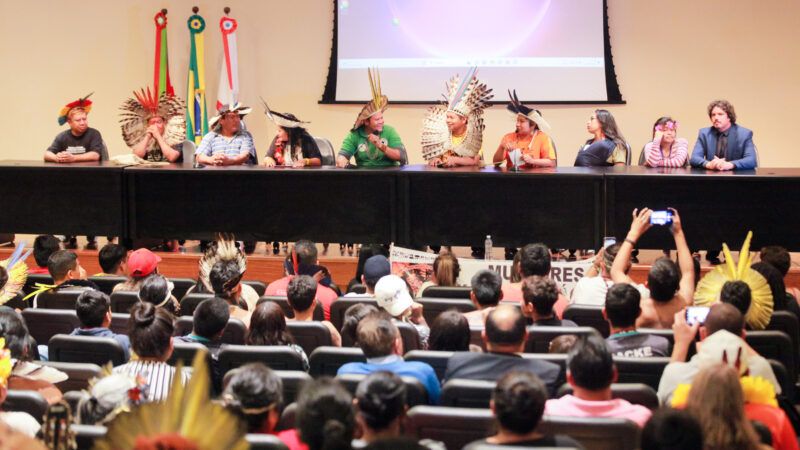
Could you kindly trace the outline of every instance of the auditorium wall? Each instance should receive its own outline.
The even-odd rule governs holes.
[[[262,156],[276,129],[263,115],[257,98],[262,95],[278,111],[290,111],[310,122],[311,134],[329,137],[337,148],[361,107],[353,105],[318,105],[327,76],[331,43],[333,8],[331,0],[232,0],[225,2],[196,1],[86,0],[79,2],[48,0],[17,2],[2,0],[0,11],[0,82],[6,126],[0,135],[1,159],[38,159],[60,129],[55,120],[62,104],[94,90],[90,125],[102,131],[112,155],[127,152],[118,125],[119,107],[133,90],[153,83],[154,15],[161,6],[169,9],[169,48],[171,75],[177,92],[185,98],[188,52],[187,18],[196,4],[206,20],[206,77],[209,105],[215,102],[222,46],[217,23],[226,4],[239,22],[238,39],[242,101],[255,109],[246,120]],[[679,135],[694,143],[698,127],[707,126],[706,104],[713,98],[727,98],[735,105],[741,125],[754,129],[762,167],[800,167],[800,153],[793,149],[797,118],[793,107],[800,104],[800,1],[774,0],[763,2],[720,0],[674,0],[666,3],[649,0],[609,0],[611,43],[620,87],[627,104],[609,106],[634,150],[634,159],[649,136],[654,119],[667,113],[680,121]],[[585,124],[593,105],[544,106],[540,108],[552,126],[561,165],[571,165],[578,147],[587,137]],[[391,106],[385,119],[399,130],[413,164],[422,162],[418,142],[425,106]],[[500,104],[486,111],[485,152],[492,154],[501,136],[513,128],[513,119]],[[466,31],[453,28],[453,38]],[[523,97],[525,86],[516,87]],[[505,101],[505,92],[495,93]]]

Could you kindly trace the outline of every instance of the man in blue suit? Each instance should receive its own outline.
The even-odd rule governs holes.
[[[693,167],[722,171],[733,170],[751,170],[757,167],[756,148],[753,142],[753,131],[736,124],[736,115],[733,105],[725,100],[715,100],[708,105],[708,113],[712,123],[712,127],[703,128],[699,131],[697,140],[690,161]]]

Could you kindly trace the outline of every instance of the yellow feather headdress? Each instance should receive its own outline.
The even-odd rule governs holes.
[[[360,127],[363,123],[363,121],[369,118],[376,113],[385,111],[388,107],[388,97],[382,93],[380,79],[380,75],[377,69],[368,69],[368,76],[372,97],[369,103],[364,106],[360,112],[356,120],[352,129],[354,130]]]

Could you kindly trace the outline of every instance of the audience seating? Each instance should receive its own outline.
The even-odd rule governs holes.
[[[420,297],[430,298],[470,299],[471,287],[452,286],[448,287],[438,286],[429,286],[421,293]]]
[[[79,328],[81,325],[74,309],[70,310],[29,308],[22,311],[22,316],[28,328],[29,332],[38,343],[45,344],[49,341],[51,337],[57,334],[70,334],[75,328]]]
[[[796,395],[797,389],[795,385],[794,380],[790,380],[787,369],[783,365],[782,363],[773,359],[767,359],[781,389],[781,394],[793,404],[797,403]]]
[[[24,292],[20,292],[14,297],[8,300],[3,306],[7,306],[13,309],[24,310],[33,304],[27,300],[23,300],[24,296]]]
[[[460,299],[425,298],[424,298],[420,298],[415,301],[423,305],[423,315],[428,324],[431,326],[439,314],[447,310],[454,309],[462,313],[474,311],[475,307],[470,300]]]
[[[797,317],[791,312],[783,310],[773,312],[770,322],[766,329],[769,331],[781,331],[787,334],[792,342],[793,354],[796,355],[800,355],[800,324]],[[798,370],[798,374],[800,375],[800,358],[795,358],[796,369]]]
[[[290,305],[287,298],[282,296],[261,296],[258,301],[257,305],[265,301],[271,301],[277,303],[283,309],[284,313],[287,318],[293,318],[294,314],[293,310]],[[313,319],[320,321],[324,320],[324,310],[321,304],[317,301],[313,313]]]
[[[575,322],[578,326],[587,327],[591,327],[595,329],[605,338],[609,337],[610,331],[609,324],[603,316],[602,312],[603,306],[578,305],[574,304],[569,306],[564,310],[562,318]]]
[[[98,286],[99,290],[107,295],[111,296],[113,292],[113,288],[118,284],[126,281],[128,279],[124,276],[93,276],[91,277],[87,278]]]
[[[129,313],[133,306],[139,302],[138,292],[128,291],[121,291],[110,294],[110,301],[111,311],[114,313]]]
[[[276,435],[250,433],[245,436],[251,450],[288,450],[288,448]]]
[[[37,361],[36,363],[44,366],[48,366],[59,370],[67,374],[69,378],[55,385],[63,392],[74,391],[80,391],[88,388],[91,380],[95,378],[101,378],[102,370],[99,365],[90,363],[65,362],[49,361]]]
[[[482,335],[484,328],[480,327],[470,326],[470,344],[478,346],[484,350],[486,350],[484,341],[483,340]]]
[[[190,278],[168,278],[173,283],[174,287],[172,293],[173,297],[177,299],[182,300],[190,288],[196,285],[197,280]]]
[[[634,358],[613,357],[618,371],[618,383],[642,383],[647,385],[657,391],[660,380],[665,367],[670,361],[670,357]]]
[[[745,335],[745,340],[749,346],[753,348],[758,354],[767,359],[773,359],[781,362],[786,369],[790,380],[797,380],[797,372],[795,362],[796,357],[793,351],[792,343],[789,335],[781,331],[771,331],[747,331]]]
[[[226,326],[220,339],[221,342],[226,344],[241,345],[245,344],[245,339],[247,332],[247,328],[241,320],[234,318],[230,318]],[[180,316],[175,321],[174,336],[184,336],[190,334],[193,328],[193,317],[187,316]]]
[[[563,353],[523,353],[522,357],[526,359],[532,359],[546,361],[557,365],[561,368],[562,374],[566,373],[567,358],[567,354]]]
[[[82,292],[86,291],[83,289],[67,288],[55,291],[45,291],[40,293],[37,298],[37,308],[50,309],[60,309],[75,310],[77,299]]]
[[[77,409],[80,402],[84,397],[88,397],[89,393],[86,391],[76,391],[68,391],[63,393],[63,400],[67,402],[70,406],[74,419],[77,414]],[[84,448],[83,446],[78,448]]]
[[[611,385],[612,398],[617,398],[626,400],[631,403],[644,406],[652,410],[658,409],[659,405],[659,401],[656,390],[649,386],[641,383],[615,383]],[[559,398],[569,394],[573,394],[573,387],[568,384],[563,384],[556,394]]]
[[[360,283],[356,283],[351,286],[350,287],[347,293],[364,294],[366,294],[367,290],[366,291],[366,286]]]
[[[639,448],[640,436],[640,429],[637,424],[626,419],[610,418],[567,417],[545,416],[536,430],[548,434],[563,434],[568,435],[580,443],[588,450],[635,450]]]
[[[295,402],[286,404],[286,405],[281,412],[281,415],[277,425],[276,426],[276,431],[281,431],[290,429],[295,428],[295,421],[297,408],[297,404]]]
[[[287,323],[287,329],[291,334],[297,344],[301,346],[308,355],[315,349],[321,346],[332,346],[332,340],[330,332],[327,326],[320,322],[299,322],[291,321]]]
[[[309,356],[309,366],[310,364],[309,374],[315,378],[322,376],[336,376],[338,369],[343,365],[350,362],[366,362],[366,358],[360,348],[336,347],[317,347]]]
[[[426,388],[418,379],[408,376],[403,376],[402,380],[406,387],[406,405],[409,407],[428,404],[428,396]],[[351,394],[355,395],[358,384],[365,379],[367,375],[357,374],[346,374],[344,375],[337,375],[336,378]]]
[[[321,164],[324,166],[334,166],[335,164],[336,151],[334,149],[332,144],[329,139],[323,137],[315,136],[313,138],[320,152],[321,158]]]
[[[395,322],[400,334],[403,344],[403,353],[404,353],[422,348],[421,339],[417,330],[412,324],[404,322]]]
[[[115,339],[108,337],[78,336],[73,336],[62,334],[58,334],[49,339],[49,359],[52,361],[62,362],[91,363],[103,366],[110,361],[115,366],[123,364],[127,362],[122,346]]]
[[[548,353],[550,342],[555,338],[562,335],[567,335],[571,334],[581,336],[592,334],[598,334],[596,329],[589,327],[572,327],[550,326],[534,326],[528,326],[528,340],[525,349],[525,353]]]
[[[251,362],[260,362],[269,367],[275,370],[303,370],[303,360],[299,353],[287,346],[258,346],[228,345],[222,347],[218,357],[219,372],[223,374],[232,369]]]
[[[167,363],[174,366],[183,361],[184,367],[191,367],[193,363],[196,353],[201,350],[208,350],[203,344],[192,342],[182,342],[177,340],[173,340],[173,351]],[[209,353],[207,353],[207,359],[210,367],[211,358]]]
[[[448,351],[416,350],[405,353],[404,358],[407,361],[417,361],[427,363],[433,368],[436,373],[437,377],[440,381],[444,379],[449,358],[456,352]]]
[[[419,405],[410,409],[407,414],[406,433],[419,439],[430,439],[443,442],[448,449],[459,449],[473,441],[482,439],[493,434],[494,424],[494,419],[489,409],[462,408]]]
[[[194,311],[199,304],[204,300],[214,298],[214,295],[209,293],[190,293],[182,298],[180,301],[180,312],[181,316],[193,316]]]
[[[48,274],[28,274],[25,284],[23,288],[23,292],[27,295],[36,290],[36,284],[43,284],[52,285],[53,281],[52,277]]]
[[[75,435],[75,439],[78,449],[89,449],[94,448],[94,442],[105,437],[107,430],[106,426],[94,425],[87,425],[73,424],[70,428]]]
[[[26,412],[36,419],[39,423],[43,423],[43,419],[48,407],[47,400],[38,392],[34,390],[15,390],[11,389],[7,391],[7,396],[2,406],[4,411]]]
[[[440,402],[442,406],[468,408],[488,408],[492,393],[496,385],[496,382],[481,380],[457,379],[450,379],[442,387],[441,397]]]
[[[264,282],[255,280],[246,280],[241,282],[242,284],[250,286],[257,293],[259,297],[263,296],[266,290],[267,285]]]
[[[345,312],[350,306],[361,303],[370,304],[377,307],[377,301],[372,297],[340,297],[331,304],[330,309],[330,320],[337,330],[341,330],[343,323]]]
[[[128,325],[130,317],[128,313],[112,313],[112,318],[111,323],[109,329],[117,334],[128,334]]]
[[[275,370],[274,373],[281,378],[283,386],[283,404],[289,404],[294,402],[303,384],[313,378],[307,373],[303,371],[291,370]]]
[[[639,328],[637,330],[639,333],[652,335],[666,338],[669,342],[669,346],[668,348],[670,356],[674,346],[674,335],[672,329]],[[696,351],[695,341],[691,341],[690,345],[688,350],[687,359],[694,355]],[[699,336],[696,337],[699,339]]]

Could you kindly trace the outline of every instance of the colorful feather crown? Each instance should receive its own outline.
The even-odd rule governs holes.
[[[91,111],[92,101],[87,99],[94,93],[92,92],[84,97],[69,103],[62,107],[59,113],[58,120],[58,124],[62,126],[67,122],[69,113],[72,109],[81,108],[85,110],[87,114]]]

